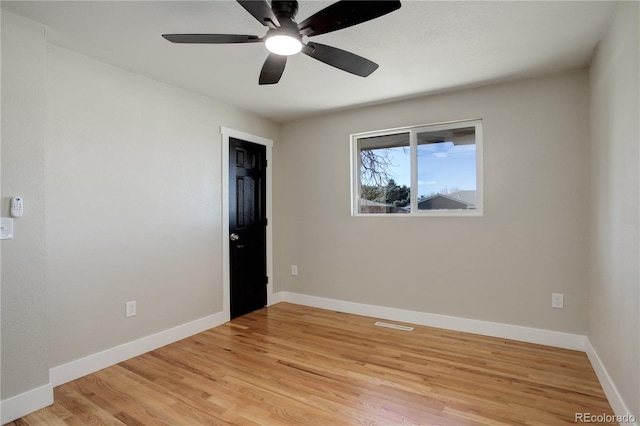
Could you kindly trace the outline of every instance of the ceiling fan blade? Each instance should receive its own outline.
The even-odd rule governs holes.
[[[364,1],[341,0],[316,13],[302,22],[298,26],[302,34],[310,37],[342,29],[377,18],[400,8],[401,4],[399,0],[384,1],[380,0]]]
[[[249,43],[259,42],[263,41],[260,37],[253,35],[215,34],[164,34],[161,36],[173,43],[192,43],[215,44],[238,43]]]
[[[378,68],[378,64],[355,54],[333,47],[317,43],[310,42],[303,46],[302,52],[311,57],[332,66],[342,70],[359,76],[366,77],[372,73]]]
[[[279,20],[273,12],[270,5],[264,0],[236,0],[241,5],[255,18],[262,24],[270,28],[275,28],[280,27]]]
[[[287,59],[287,56],[270,53],[265,62],[261,71],[259,79],[259,84],[262,85],[274,84],[278,83],[284,71]]]

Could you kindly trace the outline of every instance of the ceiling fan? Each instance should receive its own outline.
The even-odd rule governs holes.
[[[263,25],[269,28],[265,36],[230,34],[163,34],[164,38],[174,43],[224,44],[231,43],[251,43],[264,42],[270,52],[262,68],[259,79],[259,85],[276,84],[282,76],[288,56],[300,52],[334,67],[365,78],[378,68],[378,64],[355,54],[333,47],[313,42],[303,43],[303,36],[311,37],[350,27],[382,16],[400,8],[401,4],[399,0],[384,1],[380,0],[367,1],[363,0],[341,0],[316,13],[299,24],[294,20],[298,10],[298,1],[272,0],[270,5],[266,0],[237,0],[247,11]]]

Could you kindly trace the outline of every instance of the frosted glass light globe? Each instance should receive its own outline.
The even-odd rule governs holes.
[[[301,51],[302,47],[301,41],[294,37],[287,35],[273,35],[266,39],[265,44],[267,49],[271,52],[279,55],[283,55],[287,56],[295,54]]]

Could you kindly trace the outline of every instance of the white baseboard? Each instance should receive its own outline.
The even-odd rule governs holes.
[[[166,345],[191,336],[222,324],[229,320],[229,313],[221,312],[123,344],[50,369],[48,384],[2,401],[0,403],[0,424],[4,424],[24,416],[52,404],[53,400],[53,387],[58,386],[110,366]]]
[[[615,414],[619,416],[629,415],[631,413],[618,391],[615,385],[594,348],[587,337],[585,344],[585,351],[589,359],[600,382],[606,396]],[[636,418],[634,423],[624,423],[633,426],[639,426],[640,418]],[[634,413],[639,417],[640,413]]]
[[[5,424],[45,407],[53,404],[53,385],[50,383],[39,387],[18,395],[9,398],[0,402],[0,424]]]
[[[507,339],[582,351],[585,351],[586,336],[561,332],[477,320],[378,306],[305,295],[287,292],[274,293],[274,299],[319,308],[383,319],[445,329],[465,332]]]
[[[123,344],[50,369],[50,381],[53,386],[58,386],[110,366],[158,348],[223,324],[229,320],[228,313],[221,312],[200,319]]]

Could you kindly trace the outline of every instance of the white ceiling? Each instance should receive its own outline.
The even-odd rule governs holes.
[[[262,43],[238,45],[182,45],[169,43],[160,36],[164,33],[227,33],[264,35],[266,30],[236,2],[228,1],[2,1],[2,8],[47,25],[49,42],[114,65],[256,113],[280,122],[332,110],[437,92],[582,68],[588,65],[594,50],[605,30],[615,6],[615,2],[575,1],[402,1],[402,8],[380,18],[336,32],[313,37],[311,40],[350,51],[378,63],[381,67],[367,78],[357,77],[324,64],[302,54],[290,57],[280,83],[272,86],[259,86],[257,80],[267,52]],[[301,0],[297,17],[298,22],[334,2]]]

